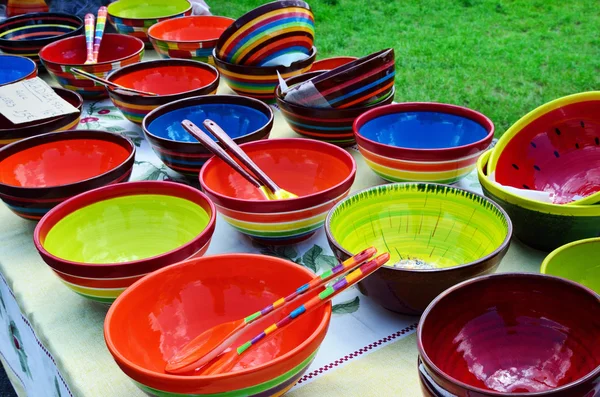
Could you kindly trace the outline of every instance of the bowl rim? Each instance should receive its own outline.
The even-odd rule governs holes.
[[[548,254],[544,259],[540,267],[540,273],[553,276],[551,273],[547,273],[548,267],[551,262],[559,253],[565,252],[574,247],[589,244],[597,244],[600,248],[600,237],[594,237],[573,241],[563,245],[555,249]]]
[[[33,44],[37,43],[48,42],[48,40],[59,40],[66,37],[66,35],[77,35],[76,32],[83,31],[84,25],[84,21],[78,16],[70,14],[58,12],[39,12],[33,13],[19,15],[3,20],[0,24],[0,31],[6,23],[11,23],[20,20],[26,21],[40,17],[67,17],[71,18],[75,21],[79,22],[79,24],[73,31],[54,36],[50,38],[35,38],[19,40],[11,40],[0,38],[0,45],[5,44],[13,44],[16,42],[32,42]],[[20,25],[24,27],[28,25]]]
[[[174,17],[183,13],[184,14],[192,10],[192,3],[188,0],[181,0],[188,3],[188,7],[185,10],[171,14],[162,16],[143,18],[132,18],[122,17],[111,12],[111,5],[114,11],[114,4],[121,2],[126,3],[132,0],[119,0],[109,4],[107,7],[107,12],[109,17],[115,17],[124,20],[152,20],[157,19],[170,18]],[[160,3],[165,3],[162,1],[154,0]]]
[[[116,299],[107,312],[103,329],[104,339],[109,351],[118,363],[140,374],[157,379],[172,380],[180,380],[188,383],[192,383],[197,380],[223,380],[260,371],[278,364],[297,354],[310,344],[322,332],[326,332],[328,327],[332,311],[330,302],[324,305],[324,314],[315,331],[305,340],[285,354],[258,366],[234,372],[229,372],[212,375],[197,376],[157,373],[144,368],[133,363],[122,355],[116,348],[110,336],[110,323],[119,303],[140,286],[148,278],[160,277],[163,273],[170,272],[172,268],[200,261],[219,260],[234,257],[241,257],[249,260],[268,260],[280,265],[300,269],[312,278],[315,274],[308,269],[286,259],[251,253],[226,253],[190,259],[164,267],[145,276],[131,285]]]
[[[400,102],[378,107],[362,114],[353,122],[353,131],[359,146],[369,151],[386,157],[404,160],[431,160],[436,161],[453,160],[480,152],[488,148],[492,141],[496,129],[491,119],[479,112],[466,107],[438,102]],[[427,111],[450,114],[468,119],[478,124],[488,132],[481,140],[458,146],[445,148],[425,149],[403,147],[395,146],[375,141],[364,136],[359,132],[362,126],[373,119],[390,114],[409,112],[422,112]]]
[[[171,43],[197,43],[216,42],[218,39],[218,37],[209,39],[187,40],[169,40],[158,37],[153,35],[153,31],[156,26],[163,25],[168,25],[174,21],[189,20],[197,20],[199,21],[211,19],[216,20],[227,20],[231,21],[231,23],[235,22],[235,19],[224,16],[214,15],[191,15],[178,18],[173,18],[162,21],[157,23],[153,25],[149,28],[147,33],[150,39],[160,42]]]
[[[0,83],[0,86],[11,84],[27,79],[36,75],[38,70],[37,63],[28,57],[16,54],[12,54],[0,53],[0,59],[5,58],[14,58],[21,59],[27,63],[32,69],[27,71],[27,73],[11,81],[8,81],[4,83]]]
[[[353,56],[340,55],[338,56],[334,56],[317,60],[314,61],[313,66],[319,63],[320,62],[326,62],[334,60],[342,59],[350,61],[358,60],[360,58]],[[315,72],[320,71],[326,71],[326,69],[322,69],[318,70],[314,70]],[[312,68],[311,71],[313,71]]]
[[[543,274],[519,272],[512,272],[508,273],[499,273],[480,276],[466,280],[447,289],[436,297],[427,307],[421,316],[417,328],[417,344],[418,352],[425,365],[430,367],[442,378],[448,382],[457,385],[462,388],[482,395],[504,397],[509,397],[548,396],[548,393],[557,393],[568,390],[592,379],[600,375],[600,365],[582,377],[574,381],[548,391],[525,393],[506,393],[483,389],[469,385],[448,375],[433,363],[425,351],[422,340],[423,332],[423,324],[434,307],[434,306],[457,290],[466,286],[486,281],[497,278],[525,278],[543,280],[548,280],[566,285],[570,288],[576,288],[595,298],[600,302],[600,294],[582,285],[570,280],[559,277]]]
[[[270,76],[281,72],[283,79],[291,76],[285,76],[286,73],[294,72],[308,67],[313,64],[318,52],[316,47],[313,46],[308,57],[293,62],[288,66],[279,65],[271,66],[253,66],[234,64],[224,61],[216,56],[216,46],[213,50],[212,54],[217,68],[221,68],[231,73],[239,75],[243,78],[243,75],[266,76]],[[239,78],[240,76],[234,77]]]
[[[420,186],[418,185],[441,187],[449,188],[455,191],[460,191],[468,193],[478,197],[483,200],[488,202],[494,207],[503,215],[507,222],[507,232],[505,237],[501,244],[489,254],[470,262],[455,266],[443,268],[424,269],[419,270],[382,266],[381,270],[386,270],[417,274],[445,273],[454,271],[477,265],[490,259],[503,252],[510,244],[513,232],[513,228],[512,221],[504,209],[494,201],[482,195],[455,186],[443,184],[422,182],[401,182],[399,183],[391,183],[370,187],[359,191],[345,198],[335,205],[329,212],[324,224],[325,233],[330,244],[334,245],[336,249],[349,256],[353,256],[350,252],[341,246],[331,233],[330,224],[334,213],[338,207],[348,200],[372,190],[384,188],[389,189],[396,185],[409,186]]]

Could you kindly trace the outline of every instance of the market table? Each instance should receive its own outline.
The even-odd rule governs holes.
[[[108,306],[93,302],[75,294],[62,284],[37,253],[31,237],[36,224],[18,217],[0,204],[0,348],[1,360],[19,396],[145,396],[117,366],[105,346],[103,335],[103,322]],[[420,392],[417,370],[417,353],[415,333],[418,318],[395,314],[378,306],[356,290],[344,292],[334,302],[334,312],[328,334],[312,365],[288,396],[419,396]],[[132,180],[170,180],[186,182],[182,177],[167,169],[153,153],[138,126],[126,120],[107,98],[101,101],[85,101],[78,129],[102,129],[127,135],[135,142],[137,150]],[[216,230],[207,255],[234,252],[255,252],[287,258],[319,272],[332,266],[334,258],[322,230],[305,242],[293,246],[267,247],[254,245],[226,223],[218,216]],[[497,272],[538,272],[545,253],[531,249],[513,239],[510,248]],[[355,146],[349,149],[357,163],[357,173],[352,192],[385,182],[369,170]],[[299,137],[289,128],[278,108],[274,107],[275,121],[270,139],[286,137]],[[457,186],[481,193],[476,173],[471,173]],[[232,92],[222,83],[218,93]],[[146,58],[154,58],[151,52]]]

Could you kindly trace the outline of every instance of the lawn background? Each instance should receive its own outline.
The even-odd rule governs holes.
[[[479,111],[491,118],[496,126],[496,136],[500,135],[523,115],[546,102],[566,95],[600,88],[600,0],[524,0],[518,1],[458,0],[308,0],[315,16],[318,59],[339,55],[362,56],[392,46],[396,54],[396,101],[434,101],[466,106]],[[213,14],[236,18],[267,1],[247,0],[207,0]]]

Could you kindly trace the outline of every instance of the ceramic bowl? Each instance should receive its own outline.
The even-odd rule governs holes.
[[[562,205],[542,202],[523,197],[512,192],[492,181],[487,174],[486,169],[491,152],[491,150],[482,155],[477,162],[477,169],[479,181],[485,195],[496,202],[507,211],[514,224],[514,234],[524,243],[534,248],[544,251],[550,251],[565,244],[578,240],[600,236],[600,206],[580,205]]]
[[[339,147],[323,142],[311,140],[290,138],[258,141],[240,145],[246,153],[281,188],[296,194],[298,198],[283,200],[266,200],[259,191],[219,158],[213,157],[206,162],[199,175],[202,188],[215,203],[218,210],[226,221],[239,231],[259,242],[267,244],[289,244],[305,240],[315,233],[323,224],[328,211],[348,195],[356,174],[356,165],[351,155]]]
[[[45,1],[46,0],[10,0],[3,3],[6,5],[5,12],[7,17],[13,17],[19,15],[31,13],[35,13],[48,12],[49,8]]]
[[[310,70],[311,72],[316,71],[320,71],[331,70],[356,60],[358,59],[357,57],[343,56],[334,57],[318,60],[314,62]]]
[[[220,323],[238,319],[264,307],[293,290],[300,284],[313,278],[314,274],[307,269],[292,262],[278,258],[251,254],[227,254],[194,259],[156,271],[133,285],[115,301],[106,316],[104,334],[108,349],[119,366],[143,391],[153,396],[205,395],[220,397],[232,395],[249,396],[278,396],[294,385],[308,367],[326,333],[331,315],[331,305],[327,304],[304,317],[246,353],[232,371],[214,375],[174,375],[163,372],[166,362],[175,352],[200,333]],[[241,340],[250,339],[290,310],[284,309],[265,321],[260,320],[242,335]],[[298,305],[307,299],[300,298]]]
[[[66,130],[75,129],[79,123],[83,101],[80,95],[74,92],[62,88],[54,87],[53,89],[57,95],[78,109],[80,112],[71,114],[16,125],[0,114],[0,148],[8,144],[27,138],[46,133]]]
[[[202,16],[189,16],[167,20],[154,25],[148,30],[148,36],[156,52],[163,58],[171,58],[190,59],[215,64],[212,55],[218,39],[225,29],[235,21],[230,18],[219,16]]]
[[[33,78],[37,76],[37,66],[35,62],[28,58],[20,56],[10,55],[0,55],[0,86],[11,84],[27,79]]]
[[[85,65],[86,55],[85,37],[83,35],[66,38],[47,45],[39,52],[40,58],[46,68],[55,78],[61,86],[76,92],[86,99],[98,99],[108,96],[105,87],[86,78],[75,74],[70,68],[76,68],[98,76],[104,78],[112,71],[128,65],[140,62],[144,53],[144,45],[142,41],[132,36],[118,34],[104,33],[98,63]]]
[[[435,383],[451,395],[477,397],[499,396],[524,397],[532,395],[550,397],[597,396],[600,377],[600,295],[569,280],[543,275],[506,273],[475,278],[447,290],[434,300],[421,317],[417,332],[417,343],[424,367]]]
[[[268,138],[272,128],[274,119],[273,112],[269,106],[255,99],[230,95],[210,95],[180,100],[160,107],[148,114],[143,120],[142,127],[146,138],[161,161],[170,168],[187,176],[197,178],[200,168],[213,155],[181,126],[181,121],[188,118],[204,131],[208,132],[202,124],[205,119],[209,118],[219,124],[230,137],[239,144]]]
[[[600,237],[575,241],[560,247],[550,253],[544,260],[540,268],[541,273],[565,278],[574,281],[600,293],[600,263],[598,259],[598,254],[600,251]]]
[[[141,40],[146,44],[150,44],[148,36],[148,29],[155,24],[164,20],[191,15],[192,11],[192,4],[187,0],[171,0],[167,1],[159,0],[119,0],[108,5],[108,18],[111,23],[119,33],[133,36]]]
[[[18,55],[27,57],[39,64],[39,51],[46,45],[63,38],[79,35],[83,33],[84,25],[82,19],[74,15],[63,13],[52,13],[42,12],[16,16],[0,22],[0,50],[6,54]]]
[[[15,214],[27,219],[38,220],[52,208],[71,197],[95,188],[128,180],[134,163],[135,147],[131,141],[123,136],[102,131],[82,130],[71,130],[39,135],[15,142],[0,149],[0,197]]]
[[[289,64],[289,60],[300,60],[311,56],[315,36],[314,19],[312,11],[306,2],[299,0],[288,0],[268,3],[254,9],[240,17],[223,32],[216,45],[216,55],[225,62],[238,65],[253,66],[282,65]]]
[[[361,114],[375,107],[391,103],[393,101],[395,91],[393,87],[388,97],[383,98],[381,102],[369,106],[344,109],[339,109],[308,107],[298,105],[289,102],[282,98],[281,89],[278,85],[276,92],[276,97],[277,103],[285,119],[294,132],[308,138],[328,142],[343,147],[353,145],[355,141],[353,130],[352,128],[354,120]],[[299,83],[322,73],[322,71],[306,73],[287,79],[285,83],[289,86]]]
[[[279,83],[277,72],[285,79],[301,74],[309,70],[317,54],[317,50],[313,46],[310,57],[293,63],[288,66],[248,66],[232,64],[221,60],[213,53],[215,63],[224,80],[231,89],[240,95],[247,96],[262,100],[268,102],[274,102],[275,98],[275,89]]]
[[[559,204],[593,204],[600,201],[600,193],[594,197],[589,196],[600,191],[600,111],[600,91],[577,94],[561,98],[539,107],[522,118],[516,123],[500,138],[491,155],[487,171],[495,174],[495,180],[503,185],[517,188],[544,191],[551,195],[552,202]]]
[[[475,167],[477,159],[491,144],[494,134],[494,126],[491,120],[482,114],[468,108],[438,103],[399,103],[376,108],[360,116],[354,123],[354,132],[359,149],[365,161],[374,172],[387,181],[395,182],[416,181],[443,183],[454,183],[469,174]]]
[[[174,59],[170,60],[158,60],[133,64],[113,71],[106,79],[125,87],[158,94],[158,96],[145,96],[120,92],[109,88],[108,92],[111,99],[127,119],[137,124],[141,124],[144,117],[152,110],[162,105],[185,98],[212,94],[216,93],[219,83],[219,72],[212,66],[208,64],[191,60]]]
[[[445,185],[417,183],[383,185],[364,190],[347,198],[332,209],[326,220],[325,229],[330,246],[338,259],[345,260],[355,253],[371,246],[391,254],[389,263],[359,284],[360,291],[387,309],[404,314],[420,314],[437,295],[449,287],[472,277],[494,272],[508,249],[512,232],[511,221],[505,212],[493,202],[475,193]]]
[[[64,202],[46,214],[38,224],[34,232],[34,242],[42,258],[52,269],[65,285],[78,294],[97,302],[110,303],[129,286],[148,273],[191,257],[203,255],[208,248],[215,226],[215,207],[206,196],[196,189],[177,183],[157,181],[142,181],[107,186],[84,193]]]

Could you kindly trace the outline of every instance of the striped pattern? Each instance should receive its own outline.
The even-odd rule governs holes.
[[[119,34],[124,34],[139,38],[146,44],[150,44],[150,40],[147,33],[149,28],[153,25],[164,20],[191,15],[192,12],[191,7],[189,10],[176,15],[163,18],[137,19],[121,18],[109,14],[109,20]]]
[[[49,131],[43,131],[46,132],[55,132],[76,129],[79,123],[81,113],[79,113],[76,118],[66,124],[62,127]],[[6,145],[16,142],[29,137],[30,136],[25,136],[23,137],[7,139],[0,139],[0,148],[1,148]],[[70,119],[67,116],[66,120]]]
[[[189,59],[208,63],[214,66],[214,61],[212,55],[215,46],[203,46],[203,43],[193,42],[195,43],[189,43],[166,41],[160,40],[150,37],[150,40],[155,50],[161,58],[166,59],[172,58]]]
[[[152,148],[155,153],[166,166],[182,174],[194,177],[196,177],[200,169],[207,160],[212,157],[212,153],[206,153],[202,152],[196,153],[188,153],[171,151],[160,146],[159,142],[157,142],[150,140]]]

